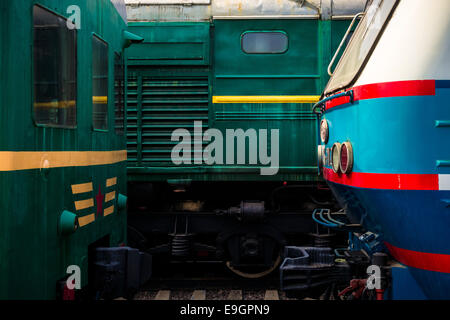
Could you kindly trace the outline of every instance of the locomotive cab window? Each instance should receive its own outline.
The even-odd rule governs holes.
[[[368,4],[368,8],[362,19],[359,23],[351,39],[335,69],[334,73],[326,87],[324,93],[328,94],[350,85],[355,81],[359,72],[369,57],[374,47],[384,28],[388,23],[390,17],[399,1],[400,0],[371,0]]]
[[[124,130],[124,124],[125,118],[124,111],[125,113],[124,104],[125,95],[124,80],[124,63],[123,56],[119,53],[115,53],[115,66],[114,70],[115,86],[114,85],[115,91],[115,130],[117,134],[123,134]]]
[[[34,119],[36,124],[53,127],[72,128],[76,128],[77,68],[77,43],[76,30],[71,30],[66,27],[66,19],[35,4],[33,8],[33,39],[34,107]]]
[[[94,130],[108,130],[108,123],[107,119],[108,115],[108,44],[95,35],[94,34],[92,41],[92,94],[93,116],[93,126]]]
[[[241,39],[241,45],[243,52],[250,54],[278,54],[286,52],[288,49],[288,37],[286,33],[281,31],[249,31],[242,34]]]

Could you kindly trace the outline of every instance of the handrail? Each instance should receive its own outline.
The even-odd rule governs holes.
[[[330,96],[321,100],[314,105],[312,111],[313,113],[318,114],[322,113],[323,111],[317,112],[316,109],[317,108],[322,106],[328,101],[345,96],[349,96],[350,98],[350,102],[353,103],[353,90],[349,90],[335,95]]]
[[[353,18],[352,21],[347,30],[338,47],[329,65],[328,66],[327,71],[330,77],[331,76],[333,75],[333,72],[331,72],[331,68],[335,61],[347,37],[350,32],[351,28],[352,28],[354,23],[358,17],[364,15],[365,13],[363,12],[359,12],[361,13],[357,13]]]

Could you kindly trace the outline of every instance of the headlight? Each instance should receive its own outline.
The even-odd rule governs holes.
[[[332,154],[332,168],[335,173],[338,173],[340,169],[340,162],[341,144],[337,142],[333,144],[331,152]]]
[[[317,149],[318,155],[317,153],[318,158],[318,162],[319,168],[322,168],[324,165],[324,156],[325,146],[323,145],[318,145],[318,151]]]
[[[328,123],[326,119],[322,119],[320,125],[320,136],[322,143],[326,144],[328,142],[329,134],[329,130]]]
[[[340,154],[340,169],[343,173],[347,174],[351,172],[353,164],[353,153],[352,146],[350,142],[344,142],[341,147]]]

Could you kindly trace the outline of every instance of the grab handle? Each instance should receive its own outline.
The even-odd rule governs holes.
[[[363,16],[364,14],[364,12],[359,12],[361,13],[357,13],[353,18],[352,21],[347,30],[338,47],[329,65],[328,66],[327,71],[330,77],[331,76],[333,75],[333,72],[331,72],[331,68],[335,61],[345,41],[349,34],[352,27],[353,27],[354,23],[359,16]]]
[[[354,99],[353,90],[349,90],[344,92],[322,99],[313,106],[312,112],[318,115],[319,115],[324,112],[324,106],[326,102],[333,100],[340,97],[349,96],[350,98],[350,102],[353,103]],[[317,109],[320,108],[320,109],[318,112]]]

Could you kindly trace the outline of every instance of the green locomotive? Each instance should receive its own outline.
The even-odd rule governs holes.
[[[124,1],[17,0],[0,2],[0,60],[1,64],[0,111],[0,299],[35,299],[74,298],[75,289],[90,287],[95,289],[92,281],[102,282],[102,261],[98,260],[95,248],[124,246],[127,238],[126,229],[126,162],[125,119],[126,87],[124,49],[139,38],[127,32],[126,11]],[[130,253],[127,247],[117,250]]]
[[[284,245],[309,241],[303,235],[316,232],[316,241],[322,241],[310,217],[313,208],[335,206],[331,196],[318,177],[316,147],[316,118],[311,110],[328,80],[327,67],[354,14],[364,10],[366,0],[292,1],[196,0],[174,1],[144,1],[126,0],[130,31],[145,38],[144,42],[131,48],[127,54],[128,70],[127,148],[130,198],[129,239],[153,253],[167,253],[176,259],[217,257],[226,262],[232,271],[247,277],[261,276],[274,269],[280,260],[279,253]]]

